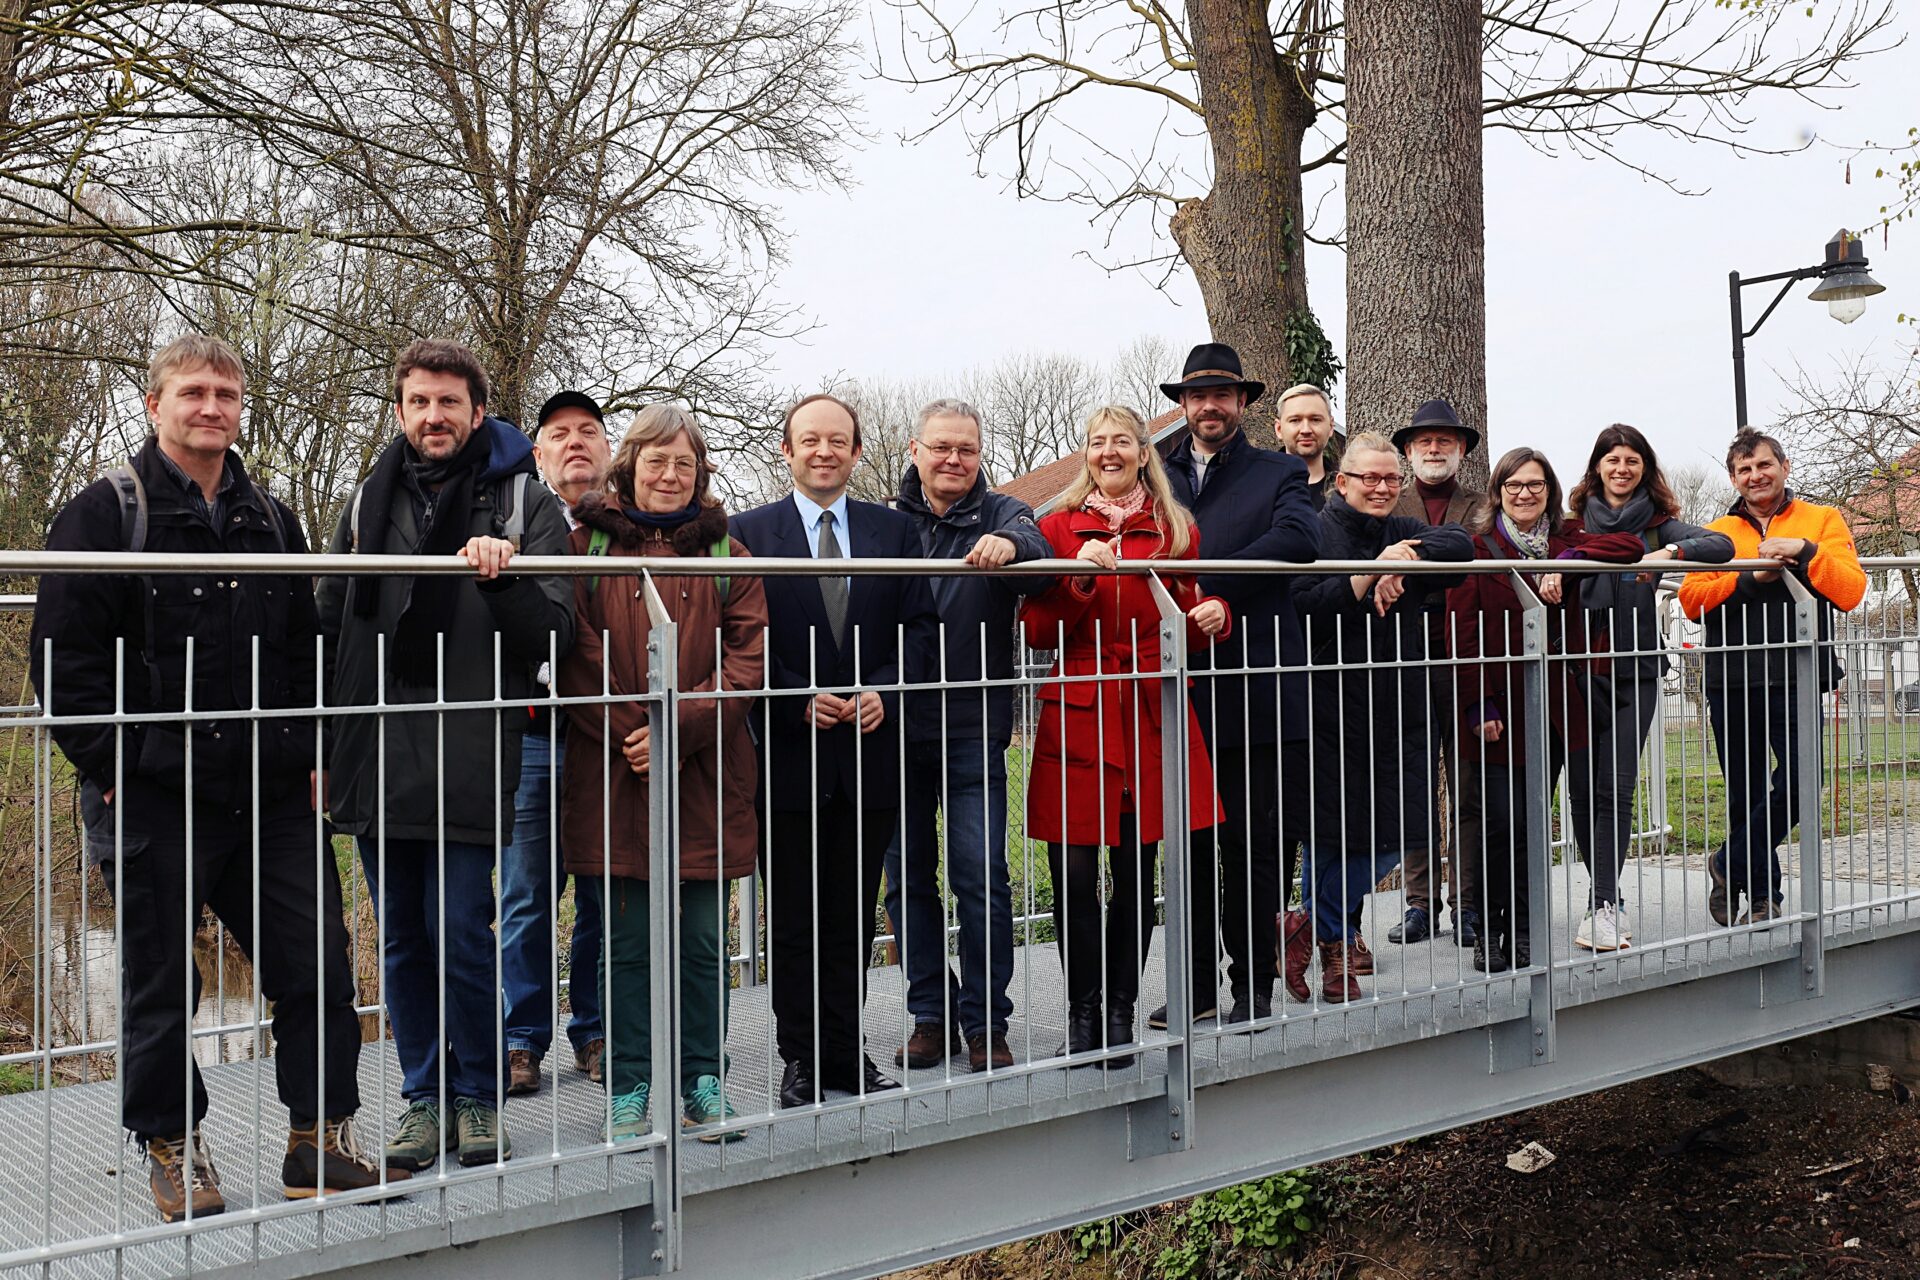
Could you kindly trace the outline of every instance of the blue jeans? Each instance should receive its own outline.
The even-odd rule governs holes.
[[[908,1007],[916,1022],[944,1022],[956,1017],[963,1032],[972,1037],[991,1029],[1005,1032],[1013,1007],[1008,991],[1013,972],[1011,895],[1006,857],[1007,795],[1004,748],[988,743],[984,756],[977,742],[910,744],[905,779],[905,863],[897,831],[885,857],[885,906],[900,942],[908,983]],[[953,894],[960,939],[958,977],[947,966],[945,914],[939,876],[941,818],[946,831],[946,881]]]
[[[1384,876],[1402,860],[1398,851],[1346,854],[1335,848],[1317,849],[1310,842],[1304,846],[1301,877],[1303,906],[1313,917],[1313,934],[1315,942],[1350,941],[1359,937],[1364,901]]]
[[[1711,857],[1726,873],[1732,895],[1747,892],[1750,904],[1764,895],[1777,905],[1783,900],[1777,850],[1799,818],[1797,763],[1793,756],[1795,724],[1791,688],[1785,683],[1719,686],[1709,679],[1706,694],[1716,753],[1727,785],[1730,826],[1728,840]]]
[[[448,1100],[466,1098],[496,1105],[496,1075],[499,1052],[495,1024],[498,990],[494,962],[493,850],[483,845],[446,840],[444,881],[438,873],[439,846],[435,840],[387,839],[383,881],[377,841],[363,837],[357,843],[371,895],[385,932],[385,997],[403,1077],[403,1095],[409,1100],[438,1100],[441,1048],[445,1046]],[[447,961],[444,979],[438,963],[443,942]],[[440,1026],[441,990],[445,993],[445,1027]]]
[[[529,1050],[542,1059],[552,1044],[557,1014],[552,980],[555,949],[553,922],[568,880],[553,839],[557,815],[548,811],[551,786],[564,767],[565,739],[551,744],[546,732],[528,732],[523,739],[512,842],[502,852],[500,869],[501,963],[506,1048]],[[572,937],[570,994],[572,1013],[567,1035],[577,1052],[603,1035],[596,975],[602,949],[602,927],[598,879],[576,877],[576,912]]]

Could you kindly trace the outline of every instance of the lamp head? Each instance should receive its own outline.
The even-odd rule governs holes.
[[[1883,292],[1885,288],[1869,275],[1863,247],[1858,237],[1842,228],[1826,245],[1825,261],[1817,287],[1808,295],[1810,300],[1827,303],[1833,319],[1850,324],[1865,312],[1865,299]]]

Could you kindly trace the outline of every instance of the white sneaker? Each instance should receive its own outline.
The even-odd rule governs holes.
[[[1576,932],[1574,940],[1578,946],[1594,951],[1613,951],[1627,946],[1627,936],[1623,929],[1625,919],[1612,903],[1603,903],[1598,909],[1587,914]]]

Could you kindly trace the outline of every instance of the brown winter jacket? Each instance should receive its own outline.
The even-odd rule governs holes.
[[[654,575],[668,614],[679,624],[678,725],[682,881],[736,878],[752,873],[757,853],[756,756],[746,722],[752,699],[687,697],[703,691],[757,689],[763,685],[763,651],[767,612],[762,579],[752,575],[729,575],[724,603],[716,578]],[[634,774],[619,748],[631,731],[648,723],[645,703],[617,702],[569,706],[570,725],[563,777],[562,844],[567,871],[591,877],[603,873],[603,832],[609,832],[607,860],[613,875],[649,879],[649,778]],[[637,576],[575,577],[576,644],[559,666],[560,696],[599,696],[602,692],[602,658],[605,653],[607,688],[613,695],[646,691],[649,618]],[[640,527],[599,495],[589,495],[574,512],[581,525],[571,534],[569,553],[587,555],[594,528],[609,533],[609,557],[707,555],[728,529],[727,515],[717,504],[670,533]],[[602,779],[611,779],[610,807],[603,818]],[[738,541],[730,542],[730,557],[749,555]],[[716,678],[716,632],[720,635],[719,671]],[[662,767],[656,752],[650,771]]]

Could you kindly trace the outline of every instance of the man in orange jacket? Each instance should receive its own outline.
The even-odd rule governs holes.
[[[1788,485],[1790,463],[1777,439],[1743,426],[1727,454],[1728,476],[1739,497],[1729,513],[1707,527],[1733,540],[1736,560],[1771,559],[1779,568],[1688,574],[1679,591],[1685,615],[1706,621],[1706,695],[1718,759],[1726,781],[1731,825],[1726,842],[1709,858],[1709,912],[1717,923],[1761,922],[1781,915],[1782,890],[1777,847],[1798,820],[1797,780],[1790,776],[1795,732],[1793,597],[1784,577],[1792,574],[1820,600],[1816,670],[1821,692],[1833,689],[1844,675],[1832,644],[1833,609],[1852,610],[1865,595],[1866,578],[1842,513],[1795,497]],[[1738,916],[1741,894],[1749,900],[1746,916]]]

